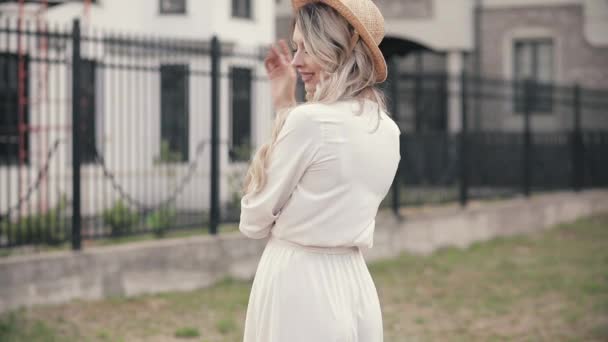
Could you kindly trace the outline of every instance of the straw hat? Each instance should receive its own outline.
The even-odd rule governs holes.
[[[317,2],[323,3],[333,8],[345,18],[354,28],[371,52],[375,67],[376,73],[376,82],[380,83],[386,80],[387,76],[387,66],[383,55],[379,48],[380,43],[384,37],[385,33],[384,26],[384,19],[380,11],[372,0],[292,0],[292,4],[295,11],[308,3]]]

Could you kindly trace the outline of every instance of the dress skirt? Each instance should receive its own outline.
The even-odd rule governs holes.
[[[245,324],[244,342],[383,342],[382,316],[376,288],[369,272],[361,251],[355,247],[324,248],[303,246],[271,237],[265,248],[256,271],[249,299]]]

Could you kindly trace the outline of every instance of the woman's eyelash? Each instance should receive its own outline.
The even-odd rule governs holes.
[[[292,50],[292,54],[295,54],[298,50],[298,48],[296,47],[292,47],[291,50]],[[307,52],[304,48],[303,51],[306,55],[307,53]]]

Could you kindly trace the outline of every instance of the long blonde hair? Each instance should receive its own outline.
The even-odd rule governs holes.
[[[370,51],[363,41],[359,39],[353,27],[336,11],[326,4],[315,2],[306,5],[299,9],[296,15],[294,24],[302,32],[304,47],[315,61],[323,67],[323,75],[313,94],[307,94],[306,98],[309,102],[330,103],[346,100],[358,100],[362,112],[364,99],[369,99],[377,104],[378,112],[378,128],[381,112],[386,110],[385,98],[382,92],[375,87],[376,81],[376,75]],[[270,142],[262,145],[251,161],[244,183],[243,194],[256,193],[262,190],[266,182],[266,167],[275,143],[290,110],[286,109],[277,113],[273,127]]]

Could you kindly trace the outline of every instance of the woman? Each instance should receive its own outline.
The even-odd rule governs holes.
[[[398,127],[386,113],[382,95],[374,86],[386,79],[386,65],[378,46],[384,35],[383,18],[372,0],[292,0],[296,16],[293,38],[295,53],[293,57],[284,40],[272,47],[265,61],[277,115],[271,141],[259,149],[252,161],[246,180],[239,228],[244,235],[256,239],[270,237],[258,266],[250,295],[244,334],[244,342],[323,342],[327,341],[378,342],[383,340],[381,311],[375,286],[359,248],[372,248],[375,217],[380,203],[388,191],[400,160]],[[296,70],[305,84],[307,103],[295,106]]]

